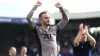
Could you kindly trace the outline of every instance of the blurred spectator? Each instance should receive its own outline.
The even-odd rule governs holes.
[[[69,47],[69,50],[68,54],[69,52],[68,56],[75,56],[73,55],[73,51],[72,47]]]
[[[68,52],[67,48],[63,47],[61,52],[62,56],[68,56]]]
[[[30,52],[30,56],[36,56],[38,53],[37,45],[33,44],[29,47]]]
[[[9,56],[16,56],[16,52],[17,54],[16,49],[15,47],[11,47],[9,50]]]
[[[21,52],[19,56],[27,56],[27,49],[24,45],[21,49]]]

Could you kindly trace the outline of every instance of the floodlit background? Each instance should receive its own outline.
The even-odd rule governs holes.
[[[80,13],[91,12],[100,11],[100,2],[99,4],[100,0],[39,0],[44,4],[42,6],[38,8],[36,13],[35,14],[35,18],[38,14],[39,13],[44,10],[46,10],[50,12],[50,13],[54,13],[60,11],[55,7],[55,3],[58,2],[60,2],[63,7],[71,13]],[[0,3],[0,16],[4,16],[19,17],[26,17],[27,14],[36,2],[38,0],[1,0]]]

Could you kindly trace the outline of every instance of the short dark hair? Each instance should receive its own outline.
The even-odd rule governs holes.
[[[39,16],[39,20],[41,18],[42,14],[48,13],[46,12],[48,11],[44,11],[40,13]]]

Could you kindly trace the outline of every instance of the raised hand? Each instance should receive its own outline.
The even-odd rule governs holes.
[[[83,23],[81,23],[79,27],[79,30],[83,30]]]
[[[84,29],[86,32],[87,34],[88,32],[88,26],[86,24]]]
[[[61,7],[61,5],[58,1],[55,5],[57,8]]]
[[[37,6],[41,6],[43,4],[39,1],[37,1],[35,5]]]
[[[83,24],[81,23],[79,27],[79,34],[86,34],[86,30],[84,29],[83,28]]]

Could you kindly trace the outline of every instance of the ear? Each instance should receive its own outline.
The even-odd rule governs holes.
[[[41,22],[42,18],[39,18],[39,21],[41,24],[42,20]]]
[[[39,19],[41,22],[41,17]]]

